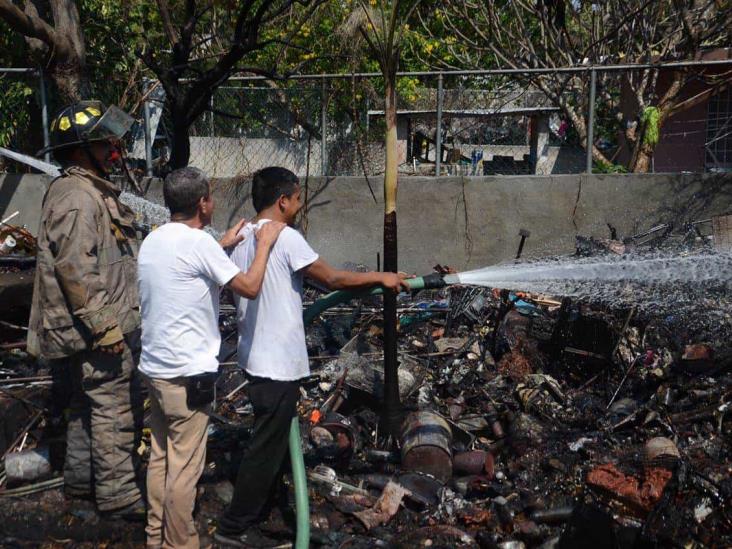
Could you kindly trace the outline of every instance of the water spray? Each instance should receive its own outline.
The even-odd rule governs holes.
[[[615,257],[605,257],[586,260],[571,257],[533,262],[501,264],[453,274],[432,273],[404,281],[411,291],[440,288],[457,284],[540,292],[549,292],[559,295],[578,295],[578,288],[584,283],[597,285],[633,282],[646,284],[661,283],[699,283],[732,279],[732,257],[728,254],[696,254],[687,256]],[[324,311],[336,305],[358,297],[383,294],[384,288],[377,287],[365,292],[336,291],[322,297],[305,310],[304,318],[306,325]]]

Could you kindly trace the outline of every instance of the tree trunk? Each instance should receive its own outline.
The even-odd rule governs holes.
[[[86,52],[84,34],[75,0],[51,0],[50,5],[55,29],[60,35],[59,43],[50,49],[51,63],[49,72],[64,103],[69,103],[85,99],[90,99],[91,89],[86,69]]]
[[[588,134],[588,130],[585,117],[578,115],[573,109],[563,106],[562,108],[565,114],[570,120],[576,131],[577,131],[580,142],[585,150],[586,152],[588,144],[587,141]],[[606,164],[612,164],[599,149],[592,144],[592,157],[595,162]]]
[[[630,170],[634,173],[646,173],[651,171],[652,163],[652,158],[654,147],[647,144],[642,144],[640,147],[634,163]]]
[[[188,118],[189,114],[188,109],[185,105],[181,105],[178,99],[172,99],[171,117],[172,119],[171,154],[167,164],[169,170],[179,169],[187,166],[190,158],[190,142],[189,138],[190,128],[188,122]]]
[[[24,2],[22,8],[16,3],[4,1],[0,4],[0,19],[4,20],[12,29],[22,35],[28,46],[29,56],[34,64],[41,66],[56,90],[60,107],[83,99],[91,99],[90,94],[91,89],[86,70],[86,54],[84,34],[75,0],[48,0],[44,4],[43,15],[38,12],[39,2]]]
[[[396,211],[398,166],[396,96],[396,74],[387,74],[385,80],[385,115],[386,123],[385,146],[384,203],[384,271],[397,272],[398,268],[397,225],[397,215]],[[383,428],[387,434],[397,437],[401,426],[401,407],[399,391],[397,347],[397,325],[396,296],[394,292],[387,291],[384,295],[384,370],[385,374],[384,395],[384,406],[381,420]]]
[[[652,166],[652,157],[656,146],[646,143],[646,134],[648,129],[646,124],[640,123],[633,134],[633,148],[631,158],[628,167],[629,171],[633,173],[646,173],[650,171]],[[660,131],[662,124],[662,119],[659,119],[659,125],[658,130]]]
[[[671,116],[679,100],[679,96],[685,82],[685,77],[683,71],[675,71],[673,74],[673,80],[663,95],[658,100],[655,106],[658,108],[659,113],[657,130],[660,138],[661,129]],[[636,135],[635,150],[629,168],[634,173],[646,173],[650,171],[652,167],[652,158],[657,143],[652,145],[647,143],[645,139],[647,128],[644,124],[640,124]]]
[[[90,96],[90,84],[81,63],[77,60],[72,60],[62,63],[55,63],[50,67],[48,74],[54,85],[59,98],[59,106],[64,106],[85,99],[93,99]]]

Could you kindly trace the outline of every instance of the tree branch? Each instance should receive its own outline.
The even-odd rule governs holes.
[[[0,0],[0,17],[14,30],[23,35],[41,40],[51,48],[63,47],[54,28],[41,18],[36,16],[29,15],[21,10],[9,0]]]
[[[168,2],[168,0],[156,0],[163,26],[164,31],[171,45],[171,46],[177,43],[180,39],[177,31],[173,23]]]

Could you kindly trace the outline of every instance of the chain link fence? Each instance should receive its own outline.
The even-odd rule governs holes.
[[[254,79],[233,80],[218,89],[212,98],[210,109],[192,128],[190,163],[215,177],[230,177],[249,174],[268,165],[282,165],[302,175],[376,175],[383,172],[385,154],[383,140],[385,125],[382,78],[375,76],[355,76],[349,77],[308,77],[277,81]],[[578,140],[543,94],[525,87],[511,77],[471,78],[427,75],[399,78],[397,130],[400,173],[408,175],[463,175],[577,173],[585,168],[584,152]]]
[[[732,60],[642,67],[630,66],[562,68],[551,71],[474,71],[400,74],[397,83],[397,127],[399,170],[402,175],[537,175],[637,171],[674,172],[732,172]],[[233,77],[215,91],[208,109],[190,129],[190,163],[215,177],[246,176],[268,165],[282,165],[301,175],[356,176],[381,174],[384,168],[384,81],[378,74],[308,75],[276,80],[254,77]],[[0,69],[0,145],[30,155],[44,146],[44,107],[46,100],[39,74],[31,69]],[[161,87],[148,80],[140,94],[148,99],[134,114],[141,121],[130,140],[129,156],[138,175],[158,173],[169,157],[170,124]],[[654,107],[639,103],[639,85],[645,85],[643,96],[652,105],[658,105],[679,74],[684,79],[669,116]],[[0,171],[24,171],[20,164],[0,160]],[[588,136],[594,144],[592,158],[588,158],[585,144]]]
[[[191,149],[190,164],[201,168],[213,175],[226,175],[249,174],[269,165],[286,165],[297,173],[320,173],[322,163],[320,112],[322,102],[321,89],[307,82],[291,82],[286,86],[257,82],[240,81],[232,80],[229,84],[218,88],[211,99],[210,110],[201,117],[191,129],[190,145]]]
[[[705,166],[708,171],[721,172],[732,171],[732,88],[728,88],[710,98],[708,105],[705,133]],[[700,126],[698,132],[703,131]]]
[[[699,63],[693,66],[645,67],[584,67],[545,72],[497,71],[446,73],[407,73],[398,77],[397,120],[399,171],[404,175],[542,175],[582,173],[588,171],[615,173],[637,170],[664,172],[732,172],[731,101],[728,86],[731,64]],[[235,78],[216,91],[209,110],[193,127],[191,142],[191,163],[216,177],[246,176],[267,165],[282,165],[301,175],[377,175],[384,171],[384,85],[380,75],[352,75],[309,75],[274,81],[261,78]],[[648,81],[644,94],[659,100],[682,71],[683,81],[672,115],[660,115],[658,109],[637,103],[639,83]],[[588,158],[586,143],[588,136],[594,144],[592,158]]]

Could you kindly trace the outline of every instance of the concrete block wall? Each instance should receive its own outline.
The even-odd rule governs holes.
[[[437,263],[447,264],[462,270],[510,260],[515,256],[521,227],[532,231],[523,252],[527,256],[573,253],[576,234],[609,237],[608,222],[616,227],[621,236],[635,234],[664,222],[682,223],[732,211],[732,175],[633,174],[629,175],[587,175],[484,177],[402,177],[399,183],[398,215],[399,257],[400,268],[414,273],[426,273]],[[308,192],[308,206],[303,224],[308,240],[324,259],[338,266],[345,262],[360,262],[374,269],[377,253],[382,249],[383,204],[380,178],[311,178],[303,182]],[[22,213],[15,221],[37,231],[42,195],[50,178],[36,175],[0,175],[0,217],[19,209]],[[216,213],[213,225],[223,230],[241,217],[253,217],[249,182],[223,179],[215,181]],[[148,189],[148,198],[158,201],[162,198],[160,181],[152,181]],[[375,202],[368,187],[369,181],[376,196]]]

